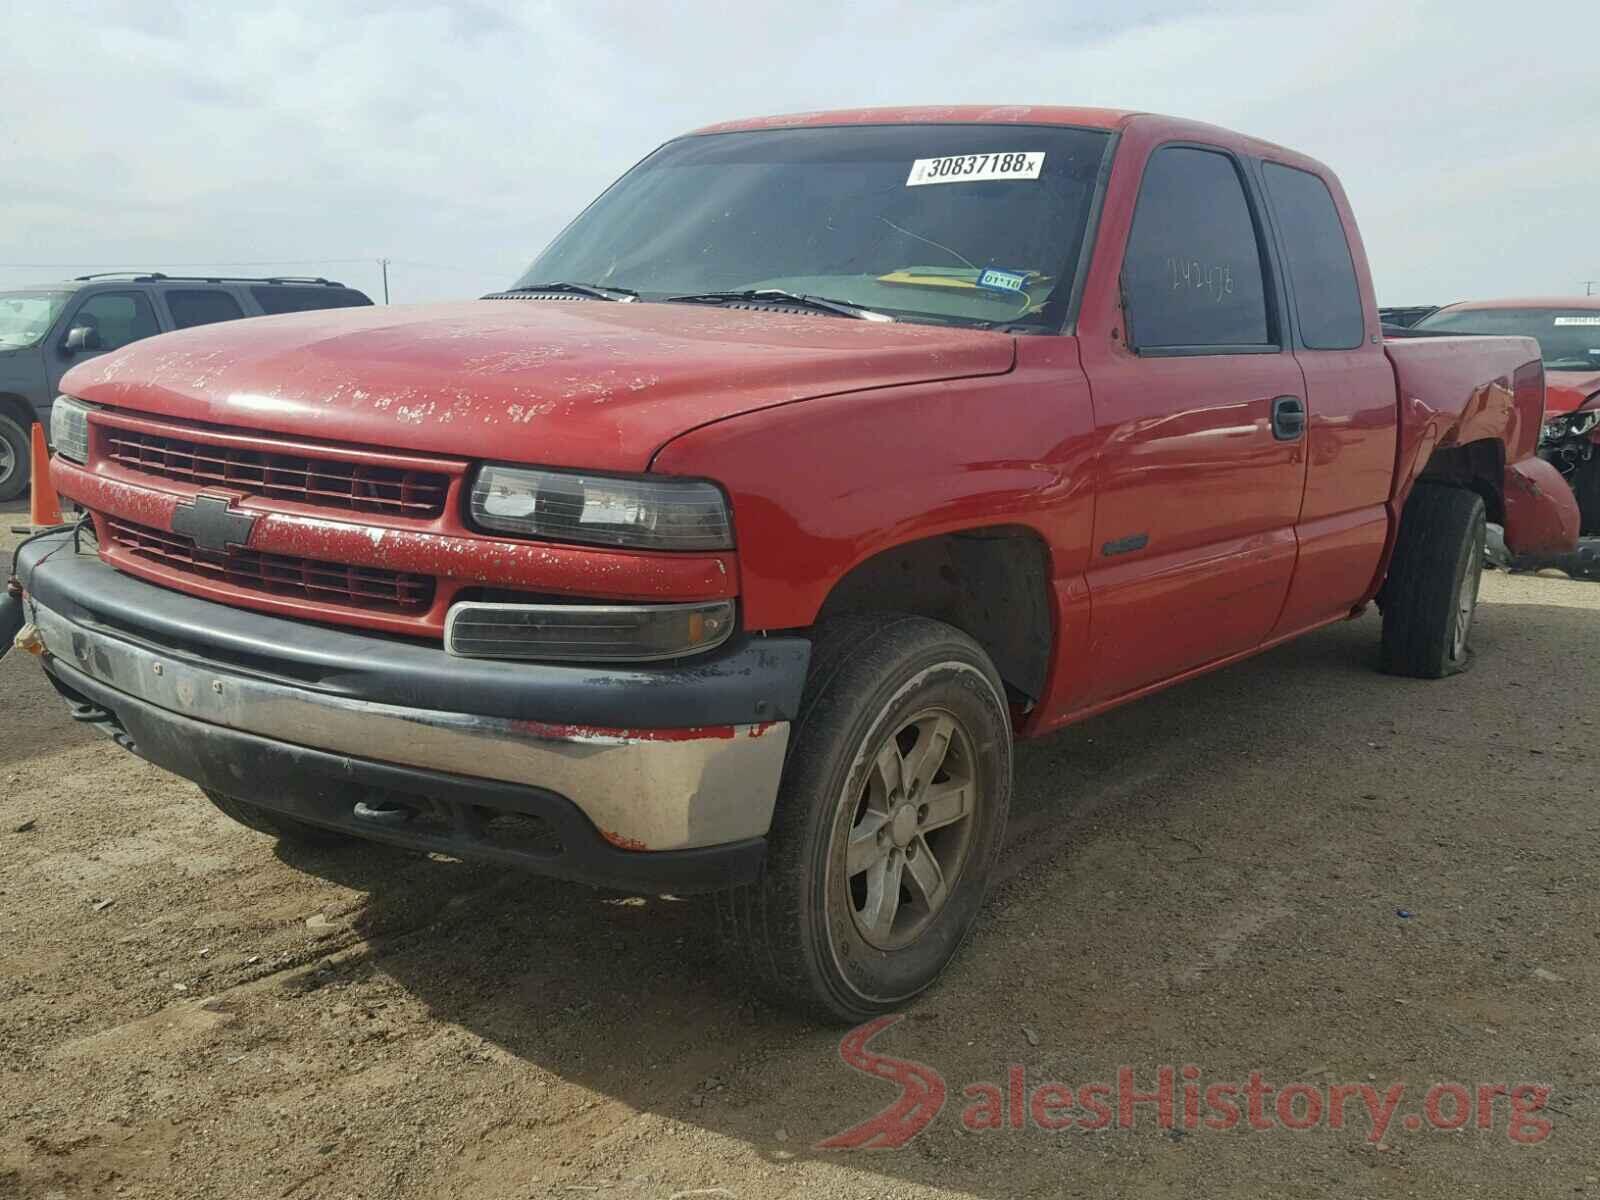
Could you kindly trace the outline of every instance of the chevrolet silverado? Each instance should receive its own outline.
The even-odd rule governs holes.
[[[1557,469],[1535,456],[1546,401],[1539,347],[1531,338],[1438,338],[1386,345],[1356,224],[1335,175],[1305,155],[1204,124],[1118,110],[1008,107],[848,111],[734,122],[666,142],[587,207],[510,289],[473,302],[293,315],[186,330],[135,344],[69,371],[53,408],[52,480],[82,518],[24,545],[15,564],[8,623],[79,718],[200,787],[233,820],[285,840],[375,839],[637,892],[712,894],[736,962],[770,994],[824,1018],[850,1021],[900,1005],[935,981],[971,928],[1004,839],[1015,738],[1035,737],[1380,605],[1384,670],[1435,679],[1467,666],[1487,520],[1521,553],[1570,549],[1578,514]]]

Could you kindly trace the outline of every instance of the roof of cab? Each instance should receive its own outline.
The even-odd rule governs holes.
[[[689,136],[734,132],[845,125],[937,124],[1060,125],[1116,132],[1125,129],[1133,120],[1152,123],[1163,139],[1205,141],[1245,153],[1273,156],[1326,171],[1323,165],[1296,151],[1262,139],[1198,121],[1135,110],[1041,105],[969,105],[955,106],[887,107],[816,111],[732,120],[694,130]]]
[[[830,125],[939,123],[1054,124],[1111,130],[1121,127],[1135,111],[1099,108],[1048,106],[968,106],[883,107],[818,111],[742,119],[719,123],[694,130],[694,134]]]

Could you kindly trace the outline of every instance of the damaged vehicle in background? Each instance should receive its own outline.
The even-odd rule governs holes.
[[[1416,324],[1415,331],[1424,334],[1465,334],[1533,337],[1539,342],[1546,375],[1545,414],[1538,455],[1556,466],[1575,493],[1581,516],[1581,535],[1600,538],[1600,297],[1562,298],[1493,300],[1459,303],[1442,308]]]
[[[1468,666],[1487,519],[1520,551],[1571,549],[1578,529],[1573,495],[1535,451],[1544,409],[1544,368],[1531,338],[1384,339],[1355,219],[1332,171],[1294,151],[1196,122],[1091,108],[856,110],[730,123],[670,141],[629,171],[559,236],[512,289],[476,302],[236,322],[136,345],[69,373],[57,404],[52,480],[86,522],[23,547],[15,581],[30,625],[20,634],[76,716],[200,787],[233,820],[290,842],[365,838],[639,892],[710,893],[741,976],[799,1010],[848,1023],[901,1006],[936,980],[973,926],[1004,841],[1015,738],[1038,736],[1381,605],[1380,666],[1397,675],[1439,679]]]

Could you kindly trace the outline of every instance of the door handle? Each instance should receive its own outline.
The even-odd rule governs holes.
[[[1298,396],[1279,396],[1271,401],[1271,419],[1273,435],[1278,441],[1291,441],[1299,439],[1305,433],[1306,421],[1306,413],[1303,401]]]

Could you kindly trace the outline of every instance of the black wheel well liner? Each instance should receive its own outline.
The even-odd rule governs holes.
[[[1503,487],[1506,457],[1504,443],[1495,439],[1485,439],[1458,446],[1442,447],[1434,450],[1417,477],[1416,483],[1432,482],[1464,487],[1475,492],[1484,500],[1488,521],[1503,525],[1505,518]]]
[[[851,612],[905,612],[937,619],[963,631],[979,643],[994,663],[1013,698],[1035,702],[1042,697],[1050,665],[1053,630],[1049,589],[1049,553],[1041,536],[1026,527],[1005,525],[969,529],[898,544],[867,558],[838,580],[819,610],[818,621]]]

